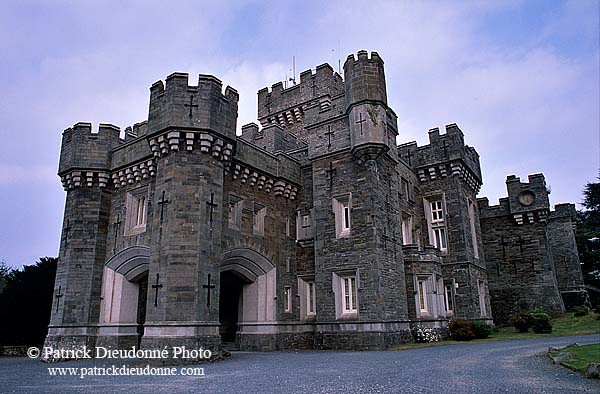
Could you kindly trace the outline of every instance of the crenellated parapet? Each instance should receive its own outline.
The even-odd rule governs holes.
[[[429,129],[429,145],[418,147],[415,141],[398,146],[398,153],[402,161],[416,172],[421,182],[426,182],[457,175],[476,195],[479,191],[482,184],[481,168],[477,151],[472,147],[465,145],[463,133],[456,124],[450,124],[445,127],[446,133],[441,135],[438,128]]]
[[[93,133],[91,123],[80,122],[63,132],[58,174],[66,191],[74,188],[83,186],[92,187],[107,187],[111,165],[111,151],[121,143],[119,128],[111,124],[99,124],[98,131]]]
[[[258,119],[263,127],[275,124],[286,130],[299,130],[304,124],[304,117],[307,109],[317,107],[324,111],[331,107],[332,98],[344,94],[344,86],[341,76],[328,64],[318,65],[315,71],[309,70],[300,73],[300,82],[290,87],[284,88],[282,81],[272,85],[271,90],[264,88],[258,91]]]
[[[189,77],[187,73],[173,73],[167,77],[165,83],[161,81],[155,82],[150,89],[150,99],[148,123],[148,132],[152,135],[167,131],[171,129],[192,129],[196,130],[207,129],[217,133],[223,137],[231,140],[235,139],[239,93],[229,85],[222,93],[222,82],[214,76],[200,74],[197,86],[189,85],[188,81]]]
[[[540,174],[533,174],[528,176],[528,182],[521,182],[520,178],[514,175],[508,175],[506,181],[508,196],[499,200],[499,204],[490,206],[487,198],[477,199],[481,218],[490,218],[506,216],[510,216],[516,225],[523,225],[539,223],[547,223],[551,215],[570,214],[566,212],[571,209],[557,204],[557,213],[550,212],[549,194],[544,175]]]

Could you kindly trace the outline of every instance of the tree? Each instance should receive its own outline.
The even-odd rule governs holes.
[[[578,212],[577,217],[576,239],[584,280],[589,283],[596,285],[600,284],[600,182],[593,183],[591,182],[584,187],[584,200],[582,204],[586,209]]]
[[[10,274],[12,273],[13,269],[6,264],[4,260],[0,261],[0,293],[1,295],[6,284],[6,282]]]
[[[0,326],[0,345],[42,345],[46,335],[51,313],[55,274],[58,258],[42,257],[36,264],[25,266],[20,270],[14,270],[8,269],[3,291],[0,295],[0,310],[3,322]]]

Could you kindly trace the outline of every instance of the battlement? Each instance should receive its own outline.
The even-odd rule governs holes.
[[[550,218],[553,219],[563,218],[567,218],[575,222],[576,218],[576,213],[577,213],[576,209],[575,204],[569,203],[561,203],[555,205],[554,210],[550,212]]]
[[[549,210],[550,206],[548,197],[549,193],[547,187],[544,175],[540,173],[536,174],[532,174],[528,176],[528,182],[521,182],[520,178],[515,175],[511,175],[507,176],[506,183],[511,210],[512,213],[518,213],[537,210]]]
[[[147,130],[149,134],[163,131],[170,128],[189,129],[209,129],[231,139],[235,139],[235,131],[237,119],[237,107],[239,99],[239,93],[233,88],[228,85],[223,93],[222,81],[211,75],[199,74],[197,85],[189,85],[189,74],[176,72],[168,76],[165,81],[156,81],[150,88],[150,100]]]
[[[398,152],[401,159],[411,168],[416,169],[426,166],[438,165],[441,163],[459,160],[463,162],[476,178],[479,183],[482,181],[479,156],[475,148],[465,145],[464,138],[464,134],[456,124],[452,123],[445,126],[445,133],[441,135],[438,127],[428,130],[429,144],[419,147],[415,141],[398,145]]]
[[[286,88],[284,88],[283,82],[278,82],[272,85],[270,90],[266,87],[258,91],[258,119],[264,125],[273,122],[266,122],[267,118],[277,116],[281,111],[289,112],[292,118],[284,114],[282,118],[285,122],[303,122],[302,118],[304,110],[311,101],[317,100],[323,96],[334,97],[344,92],[342,77],[328,64],[322,64],[318,66],[314,72],[310,69],[300,73],[300,83]]]
[[[481,198],[477,198],[477,202],[480,215],[481,218],[495,217],[504,216],[510,215],[510,209],[509,198],[505,197],[499,199],[499,204],[495,205],[489,205],[489,200],[486,196]]]
[[[99,123],[97,131],[93,131],[91,122],[80,122],[63,131],[58,175],[74,169],[100,169],[105,170],[110,168],[111,151],[123,141],[120,137],[121,132],[120,128],[114,125],[106,123]]]
[[[365,101],[376,102],[380,102],[387,106],[387,97],[384,67],[384,63],[377,52],[371,52],[370,59],[367,51],[362,50],[357,53],[357,58],[352,54],[350,54],[344,64],[344,69],[345,91],[348,110],[354,105]]]

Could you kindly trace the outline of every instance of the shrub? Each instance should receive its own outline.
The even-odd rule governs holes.
[[[474,331],[475,338],[480,339],[487,338],[492,332],[492,326],[482,322],[477,321],[472,324],[473,326],[473,333]]]
[[[472,322],[464,320],[457,320],[459,319],[451,321],[448,327],[450,332],[450,337],[455,340],[466,341],[476,338],[475,332],[474,331],[474,327]]]
[[[426,343],[439,341],[442,339],[440,333],[433,328],[425,327],[418,324],[413,330],[413,335],[416,343]]]
[[[534,333],[548,333],[552,332],[552,326],[549,315],[547,313],[536,310],[528,314],[528,322],[532,329]]]
[[[585,316],[589,314],[590,312],[589,308],[585,306],[578,306],[573,309],[573,315],[574,317]]]
[[[597,304],[595,307],[595,313],[600,314],[600,304]]]
[[[529,328],[529,320],[527,315],[520,314],[520,315],[515,316],[513,319],[513,324],[516,329],[518,333],[524,333],[528,332]]]

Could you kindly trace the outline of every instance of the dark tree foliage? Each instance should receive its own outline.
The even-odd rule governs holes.
[[[578,212],[577,217],[577,221],[576,240],[583,274],[585,281],[596,286],[600,285],[600,182],[589,183],[585,186],[583,206],[587,209]]]
[[[0,312],[4,324],[0,324],[0,345],[42,345],[47,332],[51,310],[55,275],[58,258],[42,257],[35,265],[24,266],[21,270],[10,270],[6,276],[4,288],[0,296]]]

